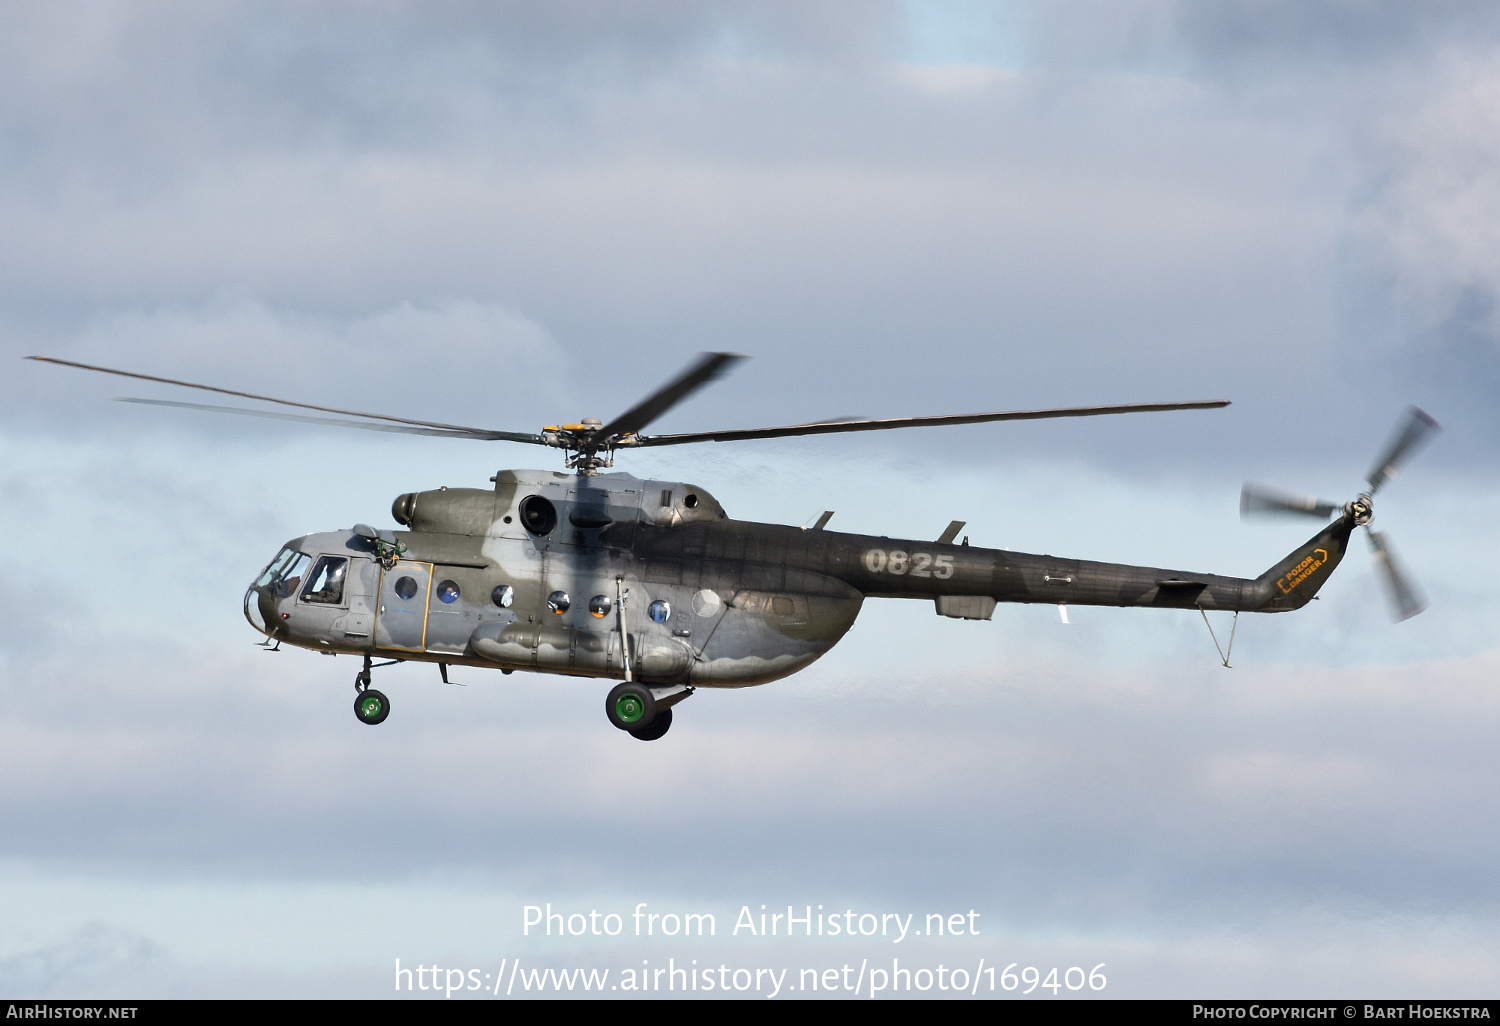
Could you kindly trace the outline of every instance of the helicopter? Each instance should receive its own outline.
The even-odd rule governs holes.
[[[388,432],[533,444],[563,450],[566,471],[502,470],[489,479],[492,488],[448,487],[400,494],[390,509],[400,531],[362,525],[290,539],[246,590],[242,611],[268,648],[294,647],[361,658],[354,708],[360,722],[375,726],[389,717],[391,701],[371,685],[374,668],[410,661],[436,663],[445,684],[454,665],[618,680],[604,701],[609,723],[641,741],[666,735],[676,706],[700,688],[744,688],[784,678],[807,667],[845,636],[868,597],[932,601],[937,616],[988,621],[999,603],[1056,603],[1065,622],[1068,604],[1196,610],[1265,613],[1292,611],[1309,603],[1344,557],[1353,532],[1373,520],[1373,495],[1439,427],[1430,416],[1412,407],[1367,478],[1369,489],[1343,504],[1245,484],[1241,514],[1282,513],[1335,519],[1261,575],[1251,579],[973,547],[955,520],[933,540],[905,540],[827,531],[832,511],[801,527],[734,520],[708,490],[691,483],[642,479],[612,470],[616,451],[659,446],[934,426],[1217,409],[1227,400],[1059,408],[965,415],[823,421],[780,427],[649,435],[643,429],[744,357],[707,352],[662,387],[607,423],[592,418],[521,434],[327,407],[44,356],[27,359],[299,409],[303,412],[126,397],[125,402]],[[1370,529],[1370,544],[1400,620],[1420,612],[1424,603],[1383,535]]]

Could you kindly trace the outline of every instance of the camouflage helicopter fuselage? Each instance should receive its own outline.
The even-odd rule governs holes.
[[[732,520],[708,492],[691,484],[645,480],[621,473],[576,475],[526,470],[497,473],[493,490],[447,488],[399,496],[392,512],[405,531],[354,530],[312,534],[290,542],[246,594],[246,618],[271,639],[314,650],[372,657],[633,680],[656,685],[736,687],[765,683],[798,672],[830,649],[850,629],[866,597],[932,599],[939,615],[988,620],[998,601],[1273,612],[1297,609],[1311,599],[1343,556],[1361,510],[1349,510],[1266,573],[1252,579],[1054,557],[940,542],[903,540]]]

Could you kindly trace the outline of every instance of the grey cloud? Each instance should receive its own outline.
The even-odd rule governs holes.
[[[17,997],[48,998],[112,997],[152,990],[164,983],[163,974],[179,968],[164,949],[147,938],[97,922],[81,927],[65,940],[0,959],[0,988]]]
[[[860,674],[858,687],[832,686],[824,671],[754,692],[695,696],[672,746],[649,749],[601,732],[596,690],[464,670],[467,689],[442,689],[426,671],[386,672],[399,712],[378,736],[353,723],[343,661],[249,654],[230,669],[209,652],[153,672],[141,661],[88,688],[82,714],[59,720],[41,693],[12,693],[4,750],[7,776],[26,771],[31,785],[5,798],[9,858],[67,857],[77,864],[162,872],[322,878],[342,875],[350,851],[398,876],[433,867],[498,874],[543,888],[606,878],[621,861],[672,862],[680,893],[714,895],[728,872],[763,890],[791,878],[802,888],[891,889],[915,898],[1002,900],[1011,921],[1127,922],[1137,915],[1233,915],[1260,907],[1378,907],[1391,914],[1456,913],[1494,906],[1495,824],[1464,812],[1482,807],[1495,709],[1481,686],[1494,658],[1345,671],[1244,667],[1231,680],[1208,659],[1158,674],[1084,672],[1017,654],[1008,667],[977,670],[960,682]],[[889,880],[891,865],[924,865],[921,879]],[[663,782],[670,800],[656,801],[650,781]]]
[[[1446,48],[1466,48],[1492,45],[1500,31],[1500,13],[1481,0],[1450,0],[1414,5],[1344,0],[1313,0],[1307,3],[1245,0],[1221,3],[1191,1],[1168,4],[1184,37],[1206,62],[1257,63],[1266,71],[1296,76],[1310,71],[1427,58]]]
[[[637,88],[713,52],[834,55],[868,46],[894,18],[888,4],[816,4],[612,4],[511,2],[318,6],[237,4],[165,5],[146,9],[105,3],[80,13],[33,6],[9,14],[9,114],[17,141],[67,140],[71,145],[153,150],[186,139],[232,156],[262,144],[307,149],[461,142],[458,133],[483,126],[472,117],[485,106],[511,104],[520,121],[541,113],[567,116],[571,102],[602,88]]]
[[[1215,395],[1274,375],[1257,366],[1287,348],[1314,355],[1329,347],[1327,301],[1295,271],[1316,262],[1335,236],[1325,197],[1300,192],[1317,147],[1275,125],[1221,128],[1211,94],[1148,81],[1122,93],[1112,81],[980,80],[976,88],[932,95],[880,61],[845,68],[736,55],[670,65],[645,84],[589,81],[569,114],[515,107],[504,84],[438,83],[438,95],[462,98],[456,113],[421,117],[423,128],[366,145],[324,138],[297,120],[286,137],[258,133],[255,118],[279,107],[282,86],[246,86],[254,117],[188,87],[171,91],[194,111],[186,118],[106,75],[102,81],[126,116],[54,108],[45,122],[80,138],[42,139],[31,159],[76,168],[45,187],[14,174],[5,208],[19,240],[10,266],[17,334],[47,334],[68,350],[93,331],[75,312],[203,307],[204,295],[238,287],[285,318],[300,310],[358,322],[402,299],[429,305],[455,295],[522,309],[569,352],[615,363],[621,351],[661,358],[626,364],[632,395],[647,389],[698,348],[739,348],[764,357],[726,411],[739,423],[817,417],[824,381],[845,378],[874,413],[1122,400],[1137,392]],[[914,347],[946,353],[966,374],[919,372],[902,356]],[[185,59],[126,63],[133,74],[164,68],[211,76],[219,66]],[[125,159],[86,159],[97,117]],[[1152,449],[1151,428],[1115,455]],[[264,70],[277,62],[248,47],[242,58]],[[423,136],[443,123],[465,138]],[[139,190],[128,183],[136,162],[145,169]],[[302,103],[319,90],[285,86]],[[153,126],[141,134],[127,122],[138,115]],[[1204,426],[1217,442],[1234,433]]]
[[[1359,0],[1131,0],[1104,6],[1074,2],[1026,4],[1013,23],[1025,33],[1027,66],[1034,69],[1128,68],[1233,81],[1237,86],[1280,88],[1349,74],[1407,72],[1446,50],[1480,49],[1493,44],[1500,25],[1494,7],[1479,0],[1444,0],[1423,4],[1392,4]]]
[[[248,9],[225,7],[186,17],[125,14],[97,34],[114,59],[83,61],[62,85],[24,64],[10,120],[18,136],[36,137],[12,176],[8,213],[27,257],[11,266],[18,334],[32,326],[70,346],[67,309],[202,306],[204,294],[239,287],[274,309],[364,319],[399,298],[428,304],[455,294],[522,308],[573,353],[668,352],[673,365],[698,348],[737,347],[799,365],[794,381],[774,368],[749,388],[741,423],[762,409],[780,419],[828,415],[809,406],[830,377],[843,376],[874,402],[895,378],[913,411],[1114,399],[1121,384],[1218,393],[1230,378],[1245,386],[1275,344],[1315,353],[1329,346],[1325,298],[1287,270],[1318,261],[1336,235],[1325,197],[1300,192],[1319,147],[1275,124],[1224,126],[1212,92],[1144,79],[1122,92],[1113,80],[987,77],[953,93],[915,88],[882,45],[845,28],[864,60],[820,63],[775,48],[738,52],[710,33],[764,20],[766,38],[814,40],[849,13],[839,6],[756,15],[725,7],[681,21],[662,9],[611,14],[583,38],[632,40],[630,25],[678,57],[640,60],[650,75],[570,76],[574,60],[544,43],[571,13],[506,7],[490,28],[468,24],[478,9],[452,8],[407,33],[403,14],[374,20],[342,8],[264,18],[276,46],[238,28]],[[464,69],[509,61],[507,46],[560,73],[566,84],[527,74],[520,83]],[[979,375],[908,374],[901,352],[934,345]],[[380,130],[367,138],[345,131],[345,100],[363,108]],[[1046,384],[1060,362],[1073,368],[1067,397]],[[432,76],[433,54],[453,54],[458,72]],[[320,75],[282,75],[289,51]],[[132,32],[168,50],[132,53]],[[648,389],[664,370],[641,370],[632,388]],[[798,403],[766,407],[770,384]],[[165,83],[137,89],[130,76],[167,76]],[[648,30],[660,17],[676,27],[663,35]]]

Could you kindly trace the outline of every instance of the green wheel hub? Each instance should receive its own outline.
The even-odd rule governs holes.
[[[605,701],[605,712],[612,725],[622,730],[633,731],[649,724],[660,712],[655,703],[653,693],[641,684],[633,682],[622,682],[611,689]]]
[[[378,696],[370,695],[366,695],[361,698],[360,705],[360,713],[362,718],[367,719],[373,719],[379,715],[384,704]]]
[[[644,704],[637,695],[627,694],[619,697],[616,702],[615,709],[617,717],[623,722],[628,723],[638,722],[644,714],[645,710]]]

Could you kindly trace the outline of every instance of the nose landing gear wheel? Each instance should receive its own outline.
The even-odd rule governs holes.
[[[648,726],[628,732],[635,738],[642,741],[651,741],[659,739],[666,734],[671,725],[673,717],[673,711],[670,707],[660,711]]]
[[[356,715],[361,722],[370,725],[377,725],[386,719],[390,711],[390,703],[388,699],[382,692],[372,689],[365,689],[357,695],[354,707]]]
[[[657,716],[655,698],[648,688],[636,683],[628,682],[616,685],[609,693],[606,700],[606,713],[610,722],[619,729],[631,732],[648,727]]]

